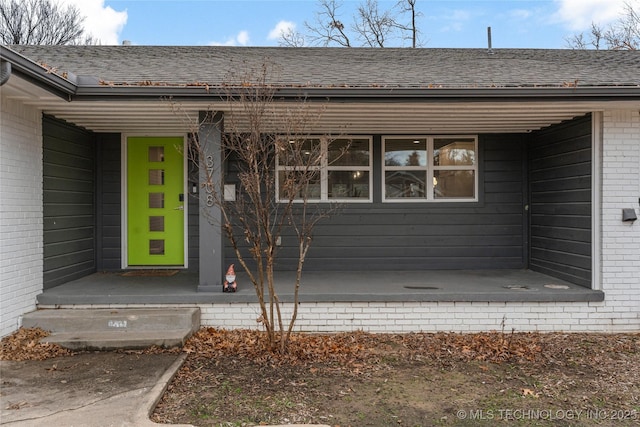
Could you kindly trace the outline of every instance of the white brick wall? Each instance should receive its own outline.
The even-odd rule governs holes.
[[[607,311],[606,303],[506,303],[468,302],[464,303],[444,302],[381,302],[359,303],[300,303],[296,330],[308,332],[343,332],[359,330],[369,332],[387,333],[447,331],[464,332],[501,331],[509,332],[513,329],[517,332],[552,332],[556,331],[575,332],[632,332],[640,330],[637,308],[621,312]],[[259,306],[254,303],[200,304],[202,325],[231,329],[258,329],[262,326],[256,321],[260,316]],[[59,308],[156,308],[164,306],[155,304],[143,305],[113,305],[63,306]],[[282,308],[287,321],[292,306],[285,304]],[[175,307],[190,307],[194,305],[184,304]]]
[[[43,215],[42,192],[42,125],[40,112],[32,107],[28,107],[2,96],[0,115],[0,337],[13,332],[17,327],[21,315],[35,309],[35,296],[42,291],[43,261]]]
[[[640,220],[633,223],[625,223],[621,221],[623,208],[633,208],[640,215],[639,203],[640,193],[640,111],[634,110],[605,111],[603,122],[602,177],[602,257],[601,272],[602,288],[605,292],[607,316],[603,316],[613,327],[640,330]]]
[[[442,331],[473,332],[501,330],[504,322],[504,330],[509,332],[513,329],[519,332],[530,331],[549,332],[553,331],[584,332],[595,331],[606,332],[639,330],[637,312],[627,311],[618,320],[615,313],[600,313],[599,309],[604,303],[509,303],[399,302],[379,303],[306,303],[300,305],[296,329],[300,331],[323,332],[355,331],[396,333],[403,332],[431,332]],[[260,328],[256,320],[259,316],[257,304],[216,304],[215,306],[201,305],[203,325],[227,328]],[[286,317],[292,307],[285,305],[284,309]]]

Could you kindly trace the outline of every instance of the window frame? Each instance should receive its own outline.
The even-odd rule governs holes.
[[[315,166],[310,169],[320,170],[320,198],[308,198],[306,203],[372,203],[374,190],[373,185],[373,165],[374,161],[373,148],[373,136],[369,135],[346,135],[334,138],[328,137],[321,135],[308,135],[303,140],[319,140],[321,145],[321,166]],[[368,172],[369,176],[368,182],[369,190],[369,198],[329,198],[329,171],[361,171]],[[329,142],[339,141],[342,140],[366,140],[368,143],[368,166],[333,166],[328,164],[329,152]],[[281,170],[295,170],[296,166],[281,165],[279,161],[279,157],[276,153],[275,172],[275,195],[278,203],[286,203],[290,200],[280,198],[280,193],[279,182]],[[303,203],[304,199],[294,199],[292,203]],[[277,135],[276,138],[284,138],[284,135]]]
[[[383,203],[470,203],[479,202],[479,173],[478,166],[479,162],[478,137],[477,133],[469,135],[381,135],[381,199]],[[386,175],[388,171],[426,171],[426,183],[433,183],[434,177],[434,171],[440,171],[442,170],[464,170],[473,171],[474,177],[474,197],[446,198],[436,198],[433,184],[429,185],[425,185],[425,197],[387,198]],[[385,160],[387,140],[392,140],[394,139],[406,139],[422,140],[426,139],[426,166],[387,166]],[[440,139],[474,139],[474,145],[475,160],[473,165],[452,165],[446,166],[438,165],[434,165],[434,141]]]

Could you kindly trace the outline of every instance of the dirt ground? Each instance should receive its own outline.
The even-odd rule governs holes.
[[[357,333],[325,336],[299,336],[292,346],[292,354],[284,358],[273,357],[260,351],[260,337],[253,332],[204,329],[184,348],[191,354],[157,407],[152,420],[166,423],[189,423],[198,426],[248,426],[264,424],[311,423],[345,426],[530,425],[571,425],[640,426],[640,334],[507,334],[498,332],[485,334],[414,334],[386,335]]]
[[[284,357],[266,350],[264,335],[257,331],[231,331],[203,327],[182,349],[166,350],[154,348],[139,352],[105,352],[94,378],[74,378],[74,367],[84,363],[83,356],[37,342],[44,335],[38,330],[23,330],[1,341],[0,360],[46,360],[51,364],[46,373],[57,383],[95,385],[103,394],[116,373],[122,371],[136,382],[136,355],[142,353],[173,357],[180,351],[188,353],[187,360],[170,385],[151,418],[157,423],[186,423],[198,426],[251,426],[264,424],[317,423],[333,426],[474,426],[478,425],[567,426],[640,426],[640,334],[536,334],[495,332],[474,334],[437,333],[389,334],[368,334],[360,332],[327,335],[297,334],[292,337],[288,352]],[[29,363],[13,362],[18,370]],[[31,386],[47,386],[40,382]],[[70,392],[83,392],[74,388]]]

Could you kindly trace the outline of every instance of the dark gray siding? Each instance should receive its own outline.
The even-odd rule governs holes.
[[[305,264],[307,270],[399,270],[525,268],[529,265],[533,269],[589,287],[590,270],[590,118],[584,118],[528,135],[479,135],[479,201],[475,203],[381,203],[380,136],[374,136],[374,202],[367,204],[348,204],[316,227],[314,241]],[[98,175],[99,269],[115,270],[120,268],[121,181],[120,135],[98,135]],[[188,223],[189,266],[193,271],[198,269],[198,204],[196,198],[190,197]],[[283,270],[295,269],[297,256],[295,237],[284,235],[276,268]],[[225,263],[233,263],[235,256],[227,245]],[[530,225],[524,208],[530,202]],[[559,252],[564,261],[557,263]]]
[[[44,288],[47,289],[94,272],[96,268],[95,239],[96,234],[95,199],[95,152],[94,137],[92,133],[45,115],[43,119],[43,192],[44,230]]]
[[[530,178],[530,269],[537,271],[587,287],[591,285],[591,119],[589,115],[537,132],[533,134],[529,152],[530,164],[529,168]]]
[[[329,218],[320,222],[315,228],[313,242],[305,264],[306,270],[402,270],[522,268],[526,267],[526,217],[524,211],[526,143],[522,135],[484,135],[479,137],[479,203],[381,203],[380,198],[381,172],[380,137],[374,137],[374,202],[367,204],[346,204]],[[276,267],[282,270],[294,269],[297,261],[296,237],[284,235]],[[226,264],[234,262],[228,247]]]
[[[97,163],[98,229],[98,271],[117,270],[121,268],[121,134],[97,134]]]

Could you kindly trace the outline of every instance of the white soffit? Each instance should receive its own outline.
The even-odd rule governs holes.
[[[398,133],[514,133],[528,132],[595,111],[601,111],[606,108],[640,108],[640,103],[636,101],[586,102],[472,102],[414,101],[410,102],[318,102],[305,104],[313,125],[312,132],[329,133],[373,134]],[[13,75],[2,88],[2,96],[36,107],[43,112],[90,130],[98,132],[185,132],[197,130],[198,111],[225,111],[225,123],[230,123],[236,116],[239,129],[245,124],[241,113],[234,115],[229,110],[229,105],[223,102],[212,103],[205,100],[201,101],[171,102],[164,100],[135,101],[117,98],[112,101],[80,101],[68,102]],[[298,104],[290,102],[273,105],[271,125],[274,132],[282,131],[281,118],[295,113]]]

